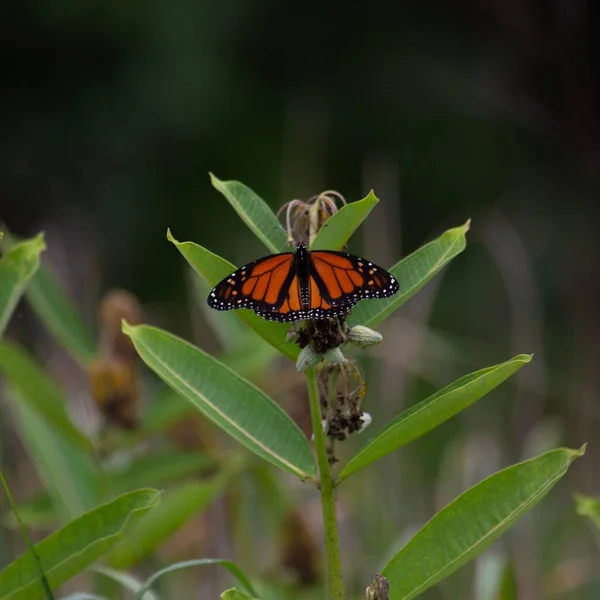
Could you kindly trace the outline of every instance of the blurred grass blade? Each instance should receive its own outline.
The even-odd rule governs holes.
[[[526,364],[531,361],[531,355],[518,355],[509,361],[477,371],[465,376],[403,412],[386,426],[353,457],[340,473],[338,483],[382,457],[414,440],[468,407],[500,384]]]
[[[250,377],[258,371],[262,370],[274,359],[279,355],[276,349],[254,331],[245,326],[234,311],[217,311],[209,307],[206,300],[210,292],[214,286],[208,284],[206,280],[189,269],[194,295],[200,310],[221,344],[223,351],[218,357],[221,361],[242,376]]]
[[[28,282],[40,266],[40,254],[46,247],[43,234],[40,234],[34,238],[14,244],[5,252],[0,260],[0,337],[3,334],[9,319],[24,291]]]
[[[586,517],[591,521],[596,528],[600,530],[600,500],[596,498],[580,494],[575,494],[576,507],[576,511],[578,515]]]
[[[257,336],[242,323],[233,311],[216,311],[208,306],[207,299],[214,285],[210,284],[204,277],[198,277],[196,272],[191,268],[187,269],[194,299],[200,311],[215,334],[222,348],[226,350],[234,349],[237,345],[238,340],[248,333]]]
[[[221,257],[192,242],[178,242],[168,230],[167,237],[178,249],[184,257],[194,269],[212,288],[237,268]],[[238,317],[275,348],[293,360],[297,358],[299,351],[298,347],[294,344],[286,342],[286,334],[289,329],[289,324],[273,322],[263,319],[249,309],[242,309],[234,311]]]
[[[23,443],[48,491],[57,514],[61,521],[66,522],[99,504],[98,475],[89,458],[55,431],[50,425],[19,396],[19,391],[10,389],[10,396],[13,400],[17,421],[17,425]]]
[[[466,248],[466,234],[470,226],[470,219],[462,226],[448,230],[435,240],[423,246],[403,259],[389,270],[399,283],[400,291],[390,298],[365,301],[360,302],[353,310],[348,320],[349,325],[360,324],[371,327],[381,322],[415,294],[449,262]]]
[[[26,293],[27,299],[43,324],[58,342],[81,367],[85,368],[93,360],[95,353],[95,345],[92,337],[81,316],[74,307],[62,288],[55,275],[43,264],[39,271],[32,279]]]
[[[227,480],[226,476],[220,475],[207,482],[196,482],[181,484],[164,492],[160,505],[145,518],[140,520],[134,527],[129,530],[129,534],[118,543],[108,557],[108,562],[113,568],[124,569],[137,564],[143,559],[152,554],[162,543],[173,535],[191,519],[206,509],[221,492]]]
[[[95,565],[90,569],[94,572],[104,576],[119,584],[125,589],[135,594],[143,587],[143,582],[128,573],[100,565]],[[153,591],[147,591],[143,600],[159,600],[158,596]]]
[[[222,181],[210,172],[212,185],[223,194],[238,214],[260,241],[264,243],[271,253],[285,252],[287,245],[287,236],[276,216],[267,204],[253,191],[245,185],[237,181]]]
[[[234,588],[222,592],[221,597],[220,595],[221,600],[258,600],[247,595]]]
[[[381,573],[390,581],[390,600],[409,600],[447,577],[487,548],[503,533],[545,496],[549,491],[567,471],[572,461],[583,455],[585,449],[575,450],[562,448],[549,452],[531,460],[510,467],[496,473],[465,492],[434,516],[388,564]]]
[[[19,515],[25,526],[38,530],[50,530],[59,526],[59,522],[50,497],[44,490],[28,501],[19,501]],[[18,524],[14,515],[11,511],[7,511],[2,514],[0,522],[2,526],[12,529],[18,528]]]
[[[29,404],[32,409],[37,412],[52,429],[64,439],[81,449],[89,452],[93,448],[88,438],[74,426],[66,411],[64,395],[53,380],[45,373],[40,365],[20,346],[7,340],[2,340],[0,344],[0,371],[11,385],[20,392],[18,397]]]
[[[198,409],[226,432],[255,453],[279,467],[303,479],[311,478],[315,473],[315,465],[310,445],[298,427],[281,408],[261,391],[216,360],[199,349],[179,338],[156,328],[145,326],[134,327],[124,324],[123,331],[130,336],[138,353],[147,365],[159,375],[165,382],[195,405]]]
[[[143,514],[159,502],[160,493],[154,490],[139,490],[128,494],[124,495],[77,518],[35,545],[35,549],[50,585],[54,589],[85,569],[108,550],[122,534],[126,524]],[[36,600],[44,597],[44,592],[37,575],[36,569],[29,555],[24,554],[5,568],[0,574],[0,597],[4,600]]]
[[[14,515],[19,525],[27,547],[27,551],[26,555],[34,565],[39,581],[40,586],[47,600],[55,600],[49,583],[47,579],[39,558],[35,550],[28,532],[20,516],[20,514],[9,487],[1,470],[0,471],[0,480],[5,492]]]
[[[368,195],[364,199],[345,205],[341,209],[325,222],[317,234],[311,245],[311,250],[339,250],[345,245],[355,231],[379,201],[371,190]]]
[[[161,450],[154,454],[140,458],[121,471],[110,473],[110,484],[120,493],[151,485],[161,487],[177,479],[215,469],[216,464],[213,458],[199,452],[192,453]]]
[[[227,569],[231,574],[235,576],[245,589],[254,596],[255,593],[250,582],[242,570],[234,563],[228,560],[222,559],[195,559],[176,563],[158,571],[148,578],[141,589],[137,593],[134,600],[148,600],[147,591],[156,581],[164,575],[180,570],[198,566],[215,565],[220,565]]]

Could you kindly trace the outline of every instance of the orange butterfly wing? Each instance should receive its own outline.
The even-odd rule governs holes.
[[[309,305],[309,318],[322,318],[345,314],[360,300],[368,298],[384,298],[395,294],[399,288],[398,284],[394,277],[384,269],[366,260],[348,253],[332,251],[314,251],[309,253],[311,265],[309,281],[310,300]]]
[[[278,315],[277,311],[287,300],[295,273],[294,258],[294,253],[283,253],[268,256],[249,263],[238,269],[220,282],[211,292],[208,297],[208,305],[217,310],[229,310],[241,308],[248,308],[253,310],[261,316],[268,319],[270,315]]]
[[[319,251],[309,252],[300,244],[295,253],[286,253],[271,255],[252,262],[240,268],[219,283],[208,296],[208,305],[218,310],[230,310],[240,308],[249,308],[265,319],[286,322],[304,319],[322,319],[346,314],[359,300],[367,298],[383,298],[395,294],[399,288],[398,283],[390,273],[368,261],[347,253],[331,251]]]

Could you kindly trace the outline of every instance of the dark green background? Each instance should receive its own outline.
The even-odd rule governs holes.
[[[393,382],[399,366],[381,359],[381,378],[372,384],[384,397],[379,421],[398,413],[398,392],[403,407],[462,374],[522,352],[535,352],[535,362],[523,370],[520,381],[402,452],[407,484],[421,497],[411,500],[415,515],[383,499],[391,520],[423,521],[446,495],[444,485],[458,494],[470,480],[451,459],[460,444],[491,444],[498,452],[497,468],[524,457],[544,437],[575,447],[590,441],[586,457],[575,465],[568,484],[538,512],[542,523],[529,547],[540,547],[557,510],[572,511],[571,492],[599,493],[596,440],[599,434],[600,294],[598,248],[600,141],[597,18],[593,4],[576,1],[298,2],[223,0],[164,2],[38,2],[6,3],[0,10],[0,131],[0,217],[19,235],[46,230],[50,255],[69,292],[93,324],[96,300],[108,287],[125,286],[140,297],[153,321],[185,335],[189,328],[189,305],[183,261],[164,235],[168,226],[179,240],[194,240],[240,265],[265,252],[210,183],[208,170],[221,178],[242,180],[275,208],[289,200],[336,188],[351,202],[373,188],[382,201],[350,248],[386,265],[448,228],[473,218],[468,250],[453,263],[441,283],[416,297],[399,315],[447,341],[454,350],[446,355],[428,341],[410,360],[428,360],[428,369],[404,372],[402,385]],[[585,553],[591,539],[580,523],[574,550],[553,530],[554,554],[539,559],[548,572],[565,558]],[[405,322],[383,327],[389,357],[410,346]],[[384,460],[387,470],[397,468],[398,457]]]

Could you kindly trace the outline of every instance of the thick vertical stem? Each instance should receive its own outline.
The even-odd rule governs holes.
[[[330,589],[332,600],[345,600],[342,577],[335,502],[335,493],[327,453],[325,436],[322,427],[319,397],[316,375],[314,369],[310,369],[306,373],[312,425],[320,478],[320,489],[325,539],[326,555]]]

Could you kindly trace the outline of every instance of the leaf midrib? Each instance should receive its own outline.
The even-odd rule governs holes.
[[[303,479],[312,479],[311,475],[301,470],[296,466],[272,451],[268,446],[266,446],[244,429],[201,394],[182,377],[178,374],[151,350],[142,341],[138,340],[152,358],[168,372],[174,379],[178,381],[195,396],[202,400],[226,421],[267,454],[288,467],[294,473]]]
[[[449,562],[417,587],[410,592],[407,596],[403,596],[402,600],[409,600],[422,591],[427,584],[436,578],[441,573],[451,568],[453,564],[461,560],[464,556],[468,554],[475,548],[485,542],[490,536],[513,518],[517,514],[529,505],[540,495],[547,489],[552,486],[565,470],[565,466],[562,465],[548,482],[536,490],[527,500],[523,502],[514,510],[476,542],[470,546],[453,560]]]
[[[489,371],[472,380],[441,395],[427,404],[427,400],[423,400],[423,405],[406,418],[401,420],[385,429],[377,436],[363,447],[355,457],[356,459],[371,447],[382,440],[386,438],[393,433],[396,428],[428,408],[432,407],[452,393],[460,391],[477,382],[484,377],[493,373],[503,367],[501,365],[492,371]],[[340,476],[339,481],[340,483],[356,471],[350,471],[350,473],[343,477]]]

